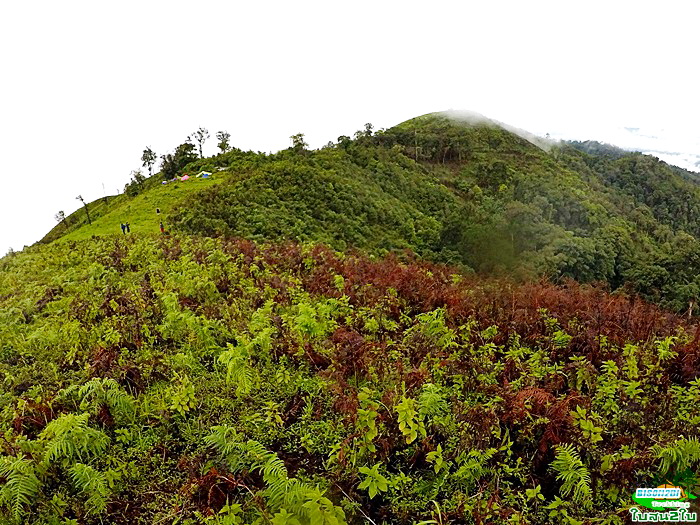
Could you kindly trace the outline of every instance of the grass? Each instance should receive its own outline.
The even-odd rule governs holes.
[[[227,176],[218,174],[207,179],[201,179],[193,178],[187,181],[159,185],[132,198],[120,196],[111,209],[93,219],[92,224],[86,224],[62,236],[58,241],[73,241],[91,238],[93,235],[104,236],[115,234],[121,234],[120,224],[126,222],[130,224],[131,233],[160,233],[159,223],[163,219],[165,228],[169,227],[165,219],[179,201],[185,196],[223,182]],[[98,207],[99,200],[89,204],[92,213],[93,206]],[[74,212],[85,215],[82,208]],[[158,207],[162,213],[155,213]]]

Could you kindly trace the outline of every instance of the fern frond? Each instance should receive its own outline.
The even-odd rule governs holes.
[[[88,426],[89,413],[80,415],[66,414],[50,422],[43,430],[39,438],[46,442],[45,459],[50,461],[58,459],[70,460],[91,455],[97,455],[105,451],[109,443],[109,437],[102,432]]]
[[[135,413],[135,405],[133,397],[126,393],[114,379],[108,378],[93,378],[79,388],[78,395],[81,399],[80,408],[85,410],[92,406],[94,414],[102,403],[106,404],[114,415],[128,419],[131,419]]]
[[[445,398],[443,397],[440,386],[432,383],[426,383],[423,387],[418,400],[419,410],[420,417],[429,417],[440,416],[448,411],[448,404]]]
[[[240,451],[241,445],[238,438],[238,434],[235,429],[227,425],[219,425],[211,428],[212,432],[204,438],[205,443],[209,446],[217,450],[220,455],[227,458],[237,452]]]
[[[86,502],[86,508],[89,514],[98,514],[105,510],[109,493],[107,478],[105,474],[96,470],[92,467],[81,463],[77,463],[69,469],[69,475],[75,488],[81,492],[89,496]]]
[[[557,447],[557,454],[555,460],[552,462],[551,469],[557,473],[557,480],[563,481],[560,491],[563,496],[568,496],[573,493],[573,501],[587,506],[591,504],[591,479],[589,470],[583,463],[572,444],[565,444]]]
[[[306,484],[295,478],[288,478],[288,471],[283,461],[275,453],[270,451],[257,441],[251,439],[242,444],[235,429],[226,425],[212,427],[212,431],[205,439],[205,443],[219,452],[229,467],[234,473],[244,469],[261,472],[267,487],[257,494],[263,496],[267,507],[273,513],[284,510],[289,519],[296,519],[301,523],[345,525],[345,517],[341,508],[335,506],[316,486]]]
[[[20,454],[17,458],[0,457],[0,476],[6,480],[0,491],[0,502],[9,508],[14,519],[18,521],[24,516],[26,507],[31,507],[33,502],[38,495],[41,487],[41,481],[37,478],[34,462]]]
[[[229,349],[220,354],[218,361],[226,366],[227,370],[226,382],[235,385],[237,394],[242,395],[249,394],[255,384],[255,370],[249,365],[247,352],[245,347],[239,346],[235,346],[228,344]]]
[[[286,467],[281,459],[275,455],[274,457],[269,458],[265,465],[262,467],[263,479],[268,483],[270,483],[280,479],[287,479],[287,471]]]
[[[661,460],[660,469],[662,476],[672,470],[681,472],[692,466],[700,460],[700,441],[696,437],[688,438],[684,437],[667,446],[654,445],[651,451],[655,454],[656,458]]]

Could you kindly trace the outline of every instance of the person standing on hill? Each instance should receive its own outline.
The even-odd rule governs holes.
[[[162,221],[160,221],[160,230],[163,235],[165,233],[164,226]]]
[[[130,227],[128,222],[125,223],[126,232],[130,233]]]
[[[126,232],[126,228],[124,223],[120,223],[120,226],[123,234],[127,233]]]

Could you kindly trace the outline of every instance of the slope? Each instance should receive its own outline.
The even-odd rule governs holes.
[[[123,194],[93,201],[87,204],[92,223],[89,225],[84,208],[80,208],[68,216],[41,239],[39,243],[47,243],[60,239],[64,241],[90,238],[94,235],[103,236],[121,234],[120,223],[129,222],[132,233],[158,233],[160,220],[165,220],[170,211],[183,199],[189,195],[223,182],[228,174],[220,173],[207,179],[193,178],[184,182],[176,182],[161,186],[156,176],[149,182],[144,190],[133,197]],[[156,213],[156,209],[162,210],[160,215]]]
[[[572,283],[560,287],[462,276],[452,268],[425,262],[339,254],[319,245],[273,244],[184,236],[135,236],[62,242],[31,248],[0,261],[0,433],[0,520],[6,523],[65,524],[240,523],[411,523],[431,519],[444,523],[550,523],[554,520],[623,523],[635,486],[652,486],[698,465],[700,445],[692,436],[700,420],[697,377],[700,352],[694,326],[647,303]]]
[[[680,317],[625,293],[624,286],[637,286],[684,311],[693,299],[693,267],[700,253],[683,207],[664,205],[678,187],[693,205],[692,182],[648,158],[601,159],[566,147],[543,148],[490,122],[461,123],[442,115],[428,115],[375,134],[368,129],[315,152],[299,146],[272,156],[234,151],[187,167],[227,167],[217,182],[167,187],[154,179],[135,197],[120,196],[105,204],[94,223],[0,260],[0,521],[11,524],[266,523],[442,523],[622,523],[628,517],[634,488],[672,482],[694,492],[700,463],[700,442],[694,437],[699,420],[700,339],[696,317]],[[551,272],[563,285],[465,273],[466,267],[485,273],[539,274]],[[155,205],[168,212],[172,235],[153,233]],[[565,280],[566,275],[624,287],[617,293]],[[456,261],[459,267],[429,262],[405,253],[375,256],[407,248],[433,260]],[[113,225],[131,218],[134,234],[123,237]]]
[[[235,154],[219,161],[232,163],[231,169],[246,174],[182,202],[171,221],[182,232],[267,239],[321,240],[340,250],[352,246],[377,253],[407,248],[426,258],[488,273],[510,273],[531,278],[544,275],[553,278],[569,277],[581,281],[606,281],[613,289],[625,285],[655,301],[683,312],[692,306],[692,294],[700,290],[696,276],[686,278],[698,265],[686,256],[695,238],[688,238],[688,221],[675,208],[664,214],[656,201],[646,204],[615,182],[613,166],[602,163],[601,157],[586,154],[565,146],[533,143],[489,121],[456,120],[445,114],[429,114],[373,134],[370,128],[317,151],[288,150],[266,157]],[[650,180],[642,192],[655,194],[664,187],[683,188],[690,214],[700,201],[696,185],[649,156],[637,163],[631,153],[615,162],[633,165],[632,180]],[[680,276],[669,270],[684,265],[689,269]],[[647,268],[657,277],[648,279]]]

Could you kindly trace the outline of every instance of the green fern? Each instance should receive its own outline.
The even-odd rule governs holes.
[[[296,304],[297,314],[293,319],[293,325],[296,332],[306,341],[324,337],[330,333],[335,329],[336,324],[332,317],[334,306],[336,306],[329,301],[325,303],[318,303],[316,306],[303,302]]]
[[[498,451],[494,448],[490,448],[483,450],[473,449],[468,452],[464,451],[460,453],[456,460],[458,467],[454,477],[468,487],[473,487],[482,477],[494,471],[486,465],[494,456]]]
[[[89,381],[80,387],[77,393],[81,400],[80,405],[80,409],[84,411],[91,409],[91,413],[96,414],[102,404],[106,405],[110,410],[111,414],[127,421],[132,421],[135,414],[135,407],[134,400],[130,395],[126,393],[114,379],[108,378],[94,378]]]
[[[432,383],[426,383],[423,387],[418,399],[419,410],[418,411],[421,418],[427,418],[440,417],[447,413],[449,409],[447,401],[443,395],[442,390],[440,386]]]
[[[272,344],[272,337],[276,334],[276,330],[272,322],[272,313],[276,303],[272,300],[268,300],[264,305],[253,313],[248,328],[251,334],[255,334],[250,343],[266,354],[270,351]]]
[[[678,472],[684,471],[699,461],[700,461],[700,441],[696,438],[687,438],[683,437],[668,446],[653,445],[652,450],[657,459],[661,459],[660,468],[660,474],[663,476],[671,471]]]
[[[557,447],[556,459],[552,462],[551,469],[557,473],[557,480],[563,482],[560,491],[563,496],[567,497],[573,493],[573,502],[589,507],[591,504],[591,479],[589,470],[583,463],[572,444],[565,444]]]
[[[255,371],[249,364],[248,344],[236,346],[228,344],[228,349],[220,354],[218,361],[222,364],[226,366],[227,370],[226,380],[228,384],[236,384],[236,393],[239,395],[245,395],[251,392],[255,383]]]
[[[435,344],[437,347],[445,349],[456,345],[456,333],[446,325],[445,311],[442,307],[430,312],[417,315],[416,318],[417,324],[405,331],[404,342],[406,343],[417,334],[420,334]]]
[[[311,524],[345,525],[345,513],[327,498],[319,488],[302,482],[295,478],[289,478],[287,469],[282,460],[274,453],[269,451],[259,442],[253,440],[241,441],[238,433],[232,428],[225,425],[213,427],[209,435],[205,437],[205,443],[219,452],[233,474],[244,470],[260,472],[267,487],[258,493],[264,499],[268,511],[276,512],[279,522],[284,516],[285,523],[294,523],[293,519],[304,525]]]
[[[108,482],[106,474],[98,471],[92,467],[81,463],[76,463],[68,472],[74,487],[84,494],[89,495],[85,505],[89,514],[98,514],[104,511],[106,507],[109,494]]]
[[[88,426],[89,413],[79,415],[69,414],[63,415],[49,423],[40,434],[40,439],[46,443],[45,461],[63,460],[68,463],[75,459],[81,459],[91,456],[99,455],[106,450],[110,438],[102,432]]]
[[[0,457],[0,475],[5,481],[0,492],[0,504],[8,508],[11,514],[16,521],[20,520],[25,514],[27,507],[31,507],[39,493],[42,485],[37,475],[35,463],[21,454],[17,458]]]

